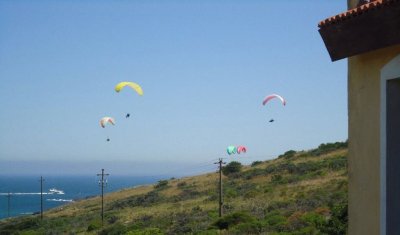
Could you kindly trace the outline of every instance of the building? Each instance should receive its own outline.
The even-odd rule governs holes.
[[[352,235],[389,234],[400,234],[400,0],[348,0],[348,11],[326,19],[319,23],[319,31],[323,39],[332,61],[348,58],[348,92],[349,150],[349,226],[348,233]]]

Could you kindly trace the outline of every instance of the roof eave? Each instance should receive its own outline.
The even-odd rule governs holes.
[[[360,54],[379,49],[397,44],[400,44],[400,1],[392,1],[390,6],[381,5],[364,11],[359,11],[357,15],[346,15],[339,18],[331,18],[331,22],[326,22],[320,27],[319,32],[330,55],[332,61],[336,61],[345,58]]]

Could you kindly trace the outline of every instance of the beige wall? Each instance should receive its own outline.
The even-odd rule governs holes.
[[[380,112],[380,71],[384,65],[400,53],[400,45],[395,46],[375,51],[352,57],[348,59],[348,104],[349,126],[349,234],[354,235],[370,235],[379,234],[380,210]]]
[[[347,0],[348,9],[350,9],[356,7],[359,1],[360,0]]]

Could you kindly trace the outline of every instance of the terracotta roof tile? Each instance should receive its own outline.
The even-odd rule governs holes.
[[[347,11],[334,16],[328,18],[320,22],[319,22],[318,26],[321,28],[324,27],[341,22],[341,21],[348,20],[352,18],[372,10],[377,10],[383,7],[390,5],[394,2],[398,1],[400,0],[372,0],[370,2]]]

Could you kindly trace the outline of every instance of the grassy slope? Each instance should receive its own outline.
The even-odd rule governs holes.
[[[276,159],[260,163],[254,166],[245,166],[240,173],[224,176],[224,210],[226,215],[233,215],[234,219],[228,216],[218,223],[217,205],[218,201],[217,187],[218,183],[218,174],[212,173],[178,179],[169,180],[167,185],[156,188],[150,185],[124,190],[106,195],[105,224],[101,229],[100,210],[100,198],[98,197],[72,203],[46,212],[44,221],[40,221],[37,216],[9,219],[0,222],[0,234],[63,234],[67,233],[78,234],[178,234],[190,233],[197,234],[217,234],[217,226],[227,227],[225,234],[241,234],[245,233],[262,234],[306,234],[335,233],[327,230],[332,220],[332,210],[337,206],[346,205],[347,191],[347,151],[345,143],[328,145],[322,145],[317,149],[306,152],[294,152],[290,151]]]

